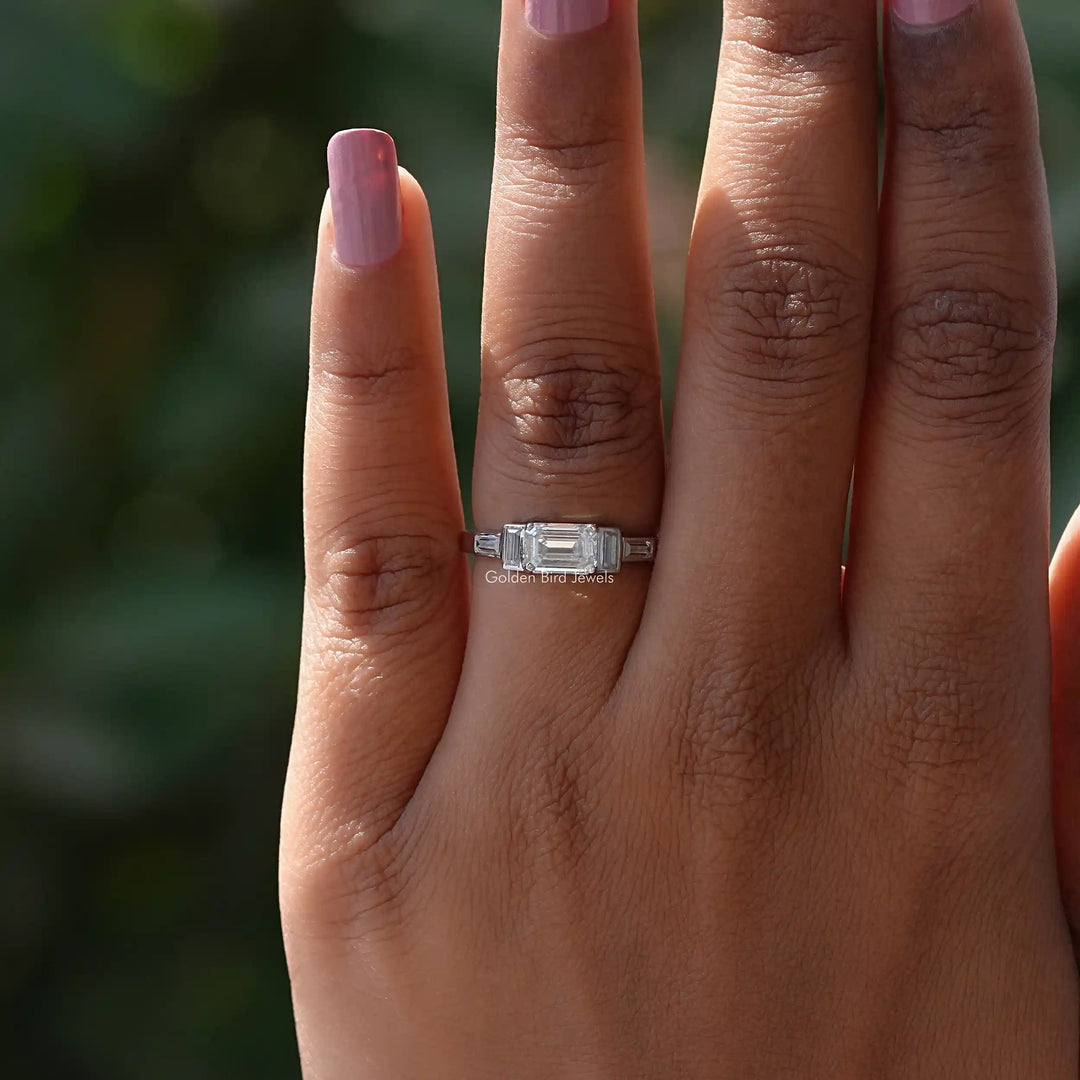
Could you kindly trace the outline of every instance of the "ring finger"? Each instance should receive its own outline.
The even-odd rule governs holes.
[[[619,0],[505,0],[503,11],[496,159],[489,236],[483,328],[483,370],[473,506],[478,529],[493,530],[508,522],[563,521],[617,526],[632,535],[652,535],[657,526],[663,481],[664,457],[659,367],[647,229],[636,3]],[[532,646],[550,662],[576,663],[587,643],[589,672],[600,689],[617,672],[640,614],[649,574],[637,566],[618,576],[616,585],[540,586],[516,588],[484,582],[489,563],[479,573],[472,644],[487,668],[519,643],[506,629],[527,618]],[[603,644],[597,641],[596,626],[605,626]]]

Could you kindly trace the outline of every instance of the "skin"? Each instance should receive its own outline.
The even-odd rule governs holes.
[[[886,15],[887,155],[879,209],[876,152],[876,10],[867,0],[728,0],[715,108],[688,266],[685,331],[670,460],[665,460],[646,222],[635,4],[616,0],[606,24],[577,36],[543,37],[527,25],[520,0],[506,0],[483,332],[483,367],[473,511],[481,528],[535,520],[592,520],[663,539],[656,567],[630,566],[613,584],[493,585],[458,552],[463,519],[450,436],[432,240],[422,191],[402,172],[404,243],[391,260],[355,269],[335,256],[333,215],[324,210],[315,283],[305,505],[308,577],[300,699],[283,816],[280,899],[306,1080],[901,1078],[1077,1078],[1080,1009],[1069,922],[1080,896],[1080,736],[1080,527],[1071,532],[1053,569],[1057,737],[1052,740],[1047,421],[1055,303],[1052,256],[1031,73],[1014,0],[985,0],[939,28],[914,28]],[[853,464],[852,540],[843,592],[839,574]]]

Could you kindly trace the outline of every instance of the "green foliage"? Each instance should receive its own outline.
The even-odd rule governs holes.
[[[370,124],[396,133],[402,160],[427,186],[435,217],[457,438],[467,477],[477,383],[478,323],[492,128],[498,5],[490,0],[6,0],[0,9],[0,417],[0,711],[0,939],[6,1032],[0,1072],[20,1080],[211,1080],[298,1077],[275,903],[275,827],[294,695],[300,602],[299,470],[313,227],[324,192],[323,145],[336,128]],[[707,122],[719,29],[718,0],[642,2],[650,140],[656,167],[659,292],[670,367],[681,256]],[[1029,0],[1025,5],[1040,85],[1061,272],[1062,330],[1055,408],[1056,528],[1080,499],[1080,67],[1080,23],[1073,0]]]

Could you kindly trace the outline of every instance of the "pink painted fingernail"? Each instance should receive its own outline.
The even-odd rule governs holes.
[[[331,140],[327,149],[336,252],[341,261],[355,267],[373,266],[388,260],[400,249],[402,241],[401,198],[396,149],[392,138],[384,132],[371,129],[355,129],[339,132]]]
[[[527,22],[539,33],[552,36],[562,36],[586,31],[602,25],[608,19],[610,11],[610,0],[526,0],[525,10]]]
[[[892,12],[902,21],[914,26],[924,27],[941,25],[961,15],[975,4],[978,0],[890,0]]]

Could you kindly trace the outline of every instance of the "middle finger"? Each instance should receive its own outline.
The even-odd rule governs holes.
[[[684,339],[663,539],[654,584],[665,600],[649,624],[662,642],[695,646],[714,657],[718,641],[739,642],[754,654],[784,638],[812,639],[840,625],[839,580],[846,508],[867,359],[873,301],[877,191],[876,3],[867,0],[727,0],[715,109],[690,257]]]

